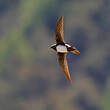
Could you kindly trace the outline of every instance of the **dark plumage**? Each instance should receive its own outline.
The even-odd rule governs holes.
[[[55,36],[56,44],[52,45],[51,48],[55,50],[56,51],[57,51],[58,60],[63,72],[64,72],[65,75],[67,79],[71,82],[72,81],[70,76],[67,62],[66,57],[67,52],[73,52],[73,53],[78,55],[81,53],[73,46],[71,46],[65,43],[64,40],[63,24],[63,21],[64,17],[62,16],[61,16],[58,21],[56,25]]]

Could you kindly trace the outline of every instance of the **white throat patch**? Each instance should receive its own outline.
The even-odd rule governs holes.
[[[67,53],[67,49],[66,46],[62,45],[58,45],[56,48],[57,52],[63,53]]]

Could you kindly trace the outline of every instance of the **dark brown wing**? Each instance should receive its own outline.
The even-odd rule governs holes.
[[[63,72],[64,72],[65,75],[67,79],[71,82],[72,81],[70,76],[67,62],[66,57],[66,53],[58,53],[58,60]]]
[[[56,25],[55,38],[57,44],[60,43],[64,43],[64,39],[63,26],[63,21],[64,17],[62,16],[61,16],[58,21]]]

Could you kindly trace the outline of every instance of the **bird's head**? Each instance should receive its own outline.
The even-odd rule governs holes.
[[[56,44],[55,44],[51,45],[50,49],[51,48],[56,51]]]

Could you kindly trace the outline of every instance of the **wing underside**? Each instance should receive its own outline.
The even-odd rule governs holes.
[[[55,35],[55,39],[57,44],[60,43],[64,43],[64,38],[63,25],[63,21],[64,17],[62,16],[61,16],[58,21],[56,25]]]
[[[71,82],[72,81],[70,76],[67,62],[66,57],[66,53],[58,53],[58,60],[62,70],[64,73],[67,79]]]

